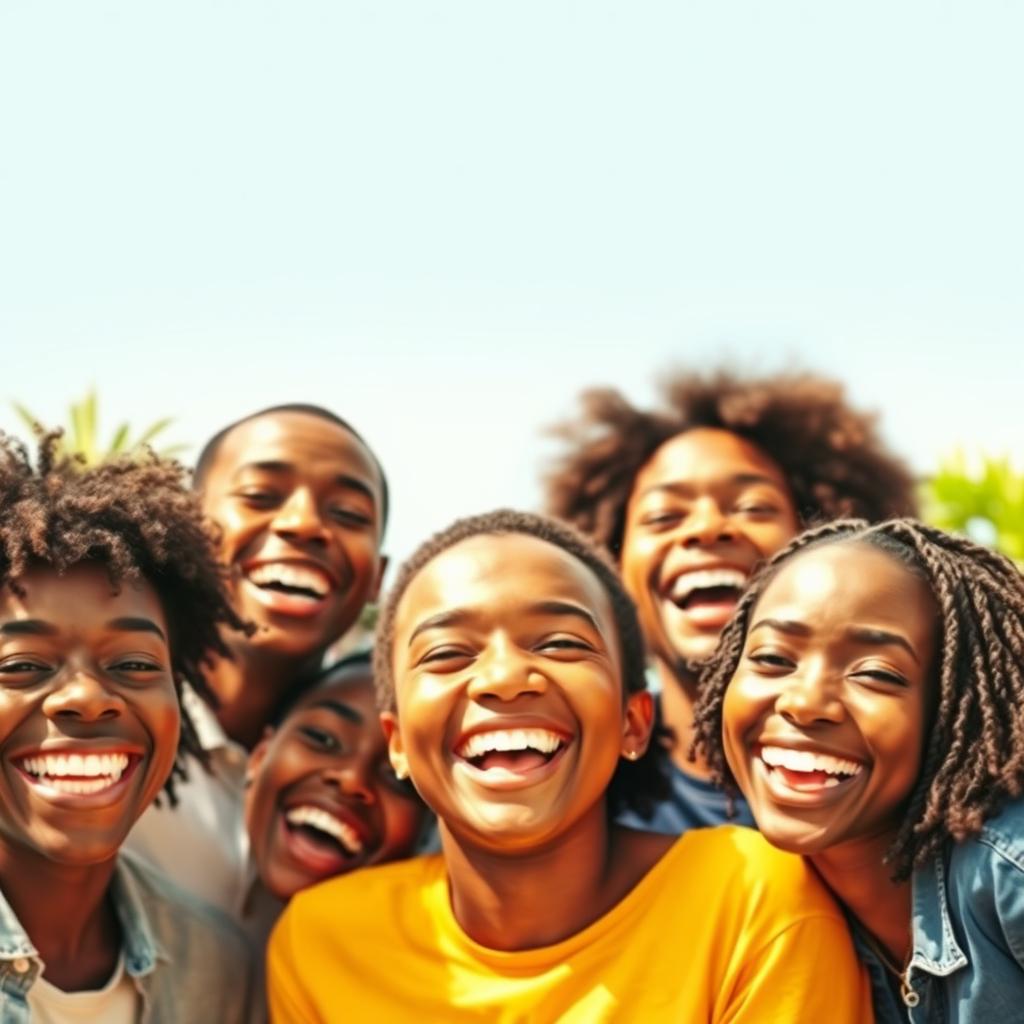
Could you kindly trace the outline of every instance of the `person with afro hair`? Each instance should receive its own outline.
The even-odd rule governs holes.
[[[105,1022],[246,1021],[250,970],[245,942],[231,921],[181,891],[121,848],[133,824],[160,792],[173,803],[184,756],[202,757],[198,736],[180,701],[185,680],[205,695],[204,666],[226,651],[221,629],[240,629],[198,507],[185,485],[182,467],[151,456],[89,468],[57,453],[58,433],[42,436],[35,465],[24,446],[0,434],[0,1004],[3,1022],[101,1020]]]
[[[905,464],[883,445],[871,416],[849,406],[840,383],[804,372],[753,377],[724,370],[707,374],[682,372],[663,380],[664,406],[653,410],[638,409],[614,388],[584,392],[582,417],[554,429],[567,445],[546,480],[546,512],[569,521],[604,546],[617,562],[627,591],[636,603],[659,698],[660,734],[672,791],[647,820],[627,812],[624,823],[672,834],[729,821],[753,824],[743,801],[730,802],[710,780],[706,763],[690,754],[699,669],[711,653],[747,582],[758,566],[809,524],[845,516],[877,520],[915,512],[914,481]]]

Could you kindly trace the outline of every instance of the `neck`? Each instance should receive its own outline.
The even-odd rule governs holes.
[[[702,778],[710,778],[710,771],[704,758],[698,754],[695,760],[690,760],[689,752],[695,736],[694,723],[694,711],[697,700],[696,678],[681,669],[673,668],[660,659],[655,664],[661,687],[661,716],[663,724],[672,731],[673,737],[670,755],[676,766],[684,773]]]
[[[232,659],[218,658],[206,672],[206,678],[219,703],[215,713],[220,725],[231,739],[251,750],[263,736],[264,730],[290,689],[304,676],[317,671],[324,651],[318,650],[303,658],[280,655],[246,644],[232,644]]]
[[[120,928],[108,895],[116,859],[89,865],[62,865],[35,853],[3,844],[0,848],[0,888],[45,965],[44,976],[59,988],[70,991],[101,987],[113,973],[121,947]]]
[[[515,951],[551,945],[578,933],[613,907],[637,881],[616,862],[629,863],[630,857],[616,858],[619,834],[609,829],[603,802],[569,832],[550,845],[536,851],[499,853],[474,846],[458,837],[441,822],[442,844],[450,883],[452,911],[461,928],[475,942],[494,950]]]
[[[912,889],[909,882],[894,883],[891,878],[892,868],[883,863],[883,858],[893,841],[895,832],[887,832],[878,836],[839,845],[809,859],[834,894],[883,947],[897,964],[905,964],[911,952]]]

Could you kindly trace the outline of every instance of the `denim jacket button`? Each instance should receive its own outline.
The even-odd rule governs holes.
[[[31,962],[26,958],[22,957],[14,960],[12,966],[14,971],[20,974],[27,973],[31,967]]]

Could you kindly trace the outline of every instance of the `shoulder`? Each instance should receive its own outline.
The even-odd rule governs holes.
[[[139,901],[156,940],[173,961],[176,950],[188,945],[189,958],[208,957],[224,969],[234,969],[249,962],[251,955],[249,945],[240,927],[222,911],[179,887],[162,873],[149,865],[143,859],[123,850],[119,857],[119,868],[123,884],[130,886],[133,898]]]
[[[673,872],[678,875],[697,872],[704,885],[718,885],[723,891],[723,900],[746,906],[751,913],[793,919],[822,915],[842,920],[842,915],[823,883],[803,857],[775,848],[757,831],[739,825],[693,830],[681,837],[667,856],[677,862]]]
[[[1024,873],[1024,798],[1017,798],[1004,805],[996,815],[986,820],[979,834],[963,844],[958,844],[964,851],[985,856],[995,856],[1006,862],[1007,866]]]

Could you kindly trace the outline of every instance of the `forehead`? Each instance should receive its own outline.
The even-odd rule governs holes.
[[[143,579],[122,581],[116,591],[110,581],[105,566],[92,562],[76,564],[62,574],[48,566],[34,566],[17,579],[21,594],[16,594],[6,587],[0,589],[0,615],[7,620],[38,618],[61,628],[87,627],[119,617],[144,617],[154,621],[166,631],[166,621],[158,594],[151,584]]]
[[[400,600],[395,624],[399,631],[421,618],[453,608],[476,609],[498,613],[541,601],[562,599],[580,604],[604,626],[611,626],[613,619],[610,598],[594,572],[573,555],[551,543],[529,535],[510,534],[506,535],[482,535],[459,542],[437,556],[414,577]]]
[[[740,436],[729,431],[716,428],[694,428],[669,439],[658,448],[638,473],[633,492],[638,494],[649,488],[667,484],[711,485],[745,474],[764,476],[786,490],[787,481],[778,465],[758,447]]]
[[[380,491],[379,470],[367,446],[348,429],[325,418],[302,412],[279,412],[266,414],[239,424],[224,437],[217,448],[206,474],[207,479],[229,477],[242,467],[254,463],[280,463],[300,468],[312,465],[335,464],[349,472],[357,472]]]
[[[878,625],[900,625],[905,629],[923,628],[937,621],[938,606],[927,583],[892,556],[870,545],[852,542],[823,545],[796,556],[772,579],[758,601],[753,617],[770,616],[824,625],[833,622],[870,621]]]
[[[376,723],[376,710],[374,686],[370,667],[360,667],[341,672],[316,686],[306,694],[297,702],[288,716],[326,701],[349,705],[366,718],[371,718]]]

